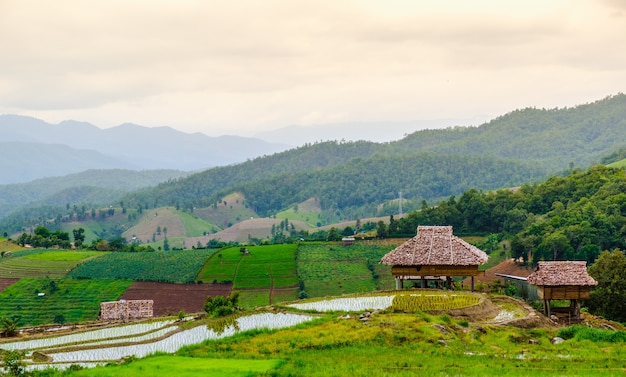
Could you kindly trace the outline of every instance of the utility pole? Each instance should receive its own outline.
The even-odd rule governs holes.
[[[403,212],[402,205],[402,193],[400,190],[399,195],[399,216],[402,216]]]

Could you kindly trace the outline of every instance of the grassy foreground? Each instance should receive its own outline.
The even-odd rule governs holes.
[[[116,366],[87,369],[72,373],[73,376],[96,377],[112,376],[123,377],[167,377],[171,376],[182,377],[210,376],[221,377],[245,377],[262,373],[276,367],[280,364],[280,360],[249,360],[227,359],[189,358],[185,357],[165,355],[159,355]]]
[[[356,318],[345,319],[330,315],[321,323],[307,324],[277,332],[258,331],[183,349],[178,355],[202,358],[284,359],[284,363],[266,375],[277,376],[443,376],[449,375],[464,376],[551,376],[555,375],[576,376],[605,376],[622,375],[626,369],[626,345],[622,342],[595,341],[570,339],[560,344],[552,344],[550,340],[557,334],[557,330],[537,329],[527,330],[495,325],[476,325],[454,320],[447,315],[433,316],[422,313],[412,314],[375,314],[367,324]]]

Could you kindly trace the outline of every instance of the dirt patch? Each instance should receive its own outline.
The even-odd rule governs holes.
[[[493,303],[497,306],[516,305],[519,309],[524,311],[525,315],[521,318],[515,318],[507,320],[499,321],[498,324],[516,327],[524,329],[539,328],[537,327],[548,328],[554,328],[558,326],[555,323],[524,302],[525,301],[518,300],[508,296],[498,296],[491,299]]]
[[[0,292],[1,292],[13,284],[20,280],[20,278],[0,278]]]
[[[136,282],[119,298],[126,300],[140,300],[149,299],[154,301],[153,308],[154,316],[160,316],[177,313],[181,311],[188,313],[193,313],[202,312],[205,301],[208,296],[229,296],[232,290],[232,284],[176,284],[152,282]]]
[[[454,317],[459,318],[463,318],[468,320],[472,322],[479,322],[487,320],[493,318],[498,315],[499,311],[500,311],[498,307],[492,303],[492,301],[487,296],[482,296],[478,304],[472,306],[456,309],[446,311],[442,311]]]

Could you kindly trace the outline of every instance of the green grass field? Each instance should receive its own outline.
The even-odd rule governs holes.
[[[200,250],[164,251],[128,253],[110,253],[101,257],[87,261],[74,269],[68,276],[72,278],[94,278],[125,279],[181,283],[194,282],[196,276],[209,256],[213,254],[215,250],[201,249]]]
[[[233,289],[240,291],[240,305],[247,308],[265,305],[287,300],[293,300],[297,298],[297,288],[299,281],[296,272],[295,252],[297,246],[293,244],[285,245],[251,246],[246,248],[251,252],[246,255],[241,254],[240,247],[233,247],[220,250],[207,262],[198,275],[196,279],[205,282],[233,282]],[[290,290],[282,290],[272,296],[273,288],[294,287]]]
[[[274,332],[267,331],[249,333],[185,348],[177,353],[182,356],[215,358],[264,359],[281,358],[285,362],[264,375],[275,376],[355,376],[372,377],[395,376],[620,376],[626,367],[626,346],[622,343],[572,339],[560,344],[551,344],[551,338],[557,335],[557,330],[539,328],[527,330],[503,326],[473,325],[461,320],[457,321],[446,315],[434,316],[423,313],[409,314],[380,313],[372,317],[367,325],[357,319],[342,319],[330,314],[324,320]]]
[[[133,282],[126,280],[104,280],[100,279],[86,280],[64,279],[22,279],[0,293],[0,318],[17,318],[18,326],[36,325],[58,323],[73,323],[96,320],[100,309],[100,302],[117,300],[129,286]]]
[[[97,257],[103,256],[107,253],[88,251],[62,251],[54,250],[36,249],[25,251],[15,252],[0,259],[0,278],[20,278],[37,277],[60,278],[64,277],[79,264]]]
[[[349,293],[368,292],[380,289],[388,289],[393,286],[394,280],[390,272],[390,267],[378,264],[383,255],[392,250],[393,246],[380,245],[372,242],[358,242],[348,248],[337,244],[330,244],[300,245],[297,254],[297,267],[307,295],[309,297],[337,296]]]
[[[295,256],[296,244],[283,245],[251,246],[246,248],[251,252],[246,255],[241,254],[239,247],[227,248],[219,251],[208,261],[196,278],[205,282],[216,282],[232,281],[235,289],[270,288],[272,285],[278,287],[298,285],[298,278],[296,274]]]
[[[274,359],[262,360],[224,359],[193,358],[165,355],[158,355],[120,365],[108,367],[99,367],[80,371],[70,374],[73,376],[96,377],[112,376],[123,377],[169,377],[173,375],[180,377],[213,376],[218,377],[246,377],[261,374],[280,365],[282,361]]]

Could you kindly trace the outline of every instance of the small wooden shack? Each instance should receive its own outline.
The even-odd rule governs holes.
[[[554,313],[557,317],[561,316],[576,320],[580,319],[580,299],[589,299],[591,287],[597,285],[597,281],[587,274],[586,261],[551,261],[549,262],[538,262],[537,270],[527,277],[528,283],[537,286],[538,298],[544,301],[544,308],[545,314],[549,317]],[[550,305],[550,300],[570,300],[570,307],[556,309],[552,311]]]
[[[450,288],[452,276],[471,276],[471,289],[474,290],[474,276],[485,273],[478,270],[478,266],[486,263],[488,258],[487,254],[476,247],[453,235],[452,226],[418,226],[417,235],[382,257],[381,264],[392,265],[392,273],[396,279],[396,289],[403,288],[403,280],[421,280],[421,286],[425,287],[427,278],[439,280],[444,276]]]
[[[99,320],[126,320],[148,318],[153,318],[153,300],[118,300],[120,301],[108,302],[101,302]]]

